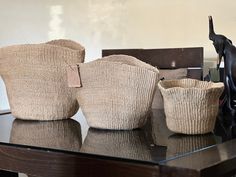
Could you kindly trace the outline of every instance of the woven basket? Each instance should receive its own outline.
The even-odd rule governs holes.
[[[38,121],[27,121],[19,120],[15,119],[13,123],[10,138],[10,142],[16,144],[22,144],[32,146],[42,147],[56,149],[60,149],[74,151],[79,151],[82,143],[81,128],[80,124],[76,121],[71,119],[66,120],[50,121],[46,121],[42,122]]]
[[[164,108],[166,117],[167,127],[172,131],[177,133],[190,134],[202,134],[207,133],[212,131],[214,127],[217,114],[218,114],[219,98],[224,88],[223,83],[217,83],[202,81],[191,79],[183,79],[179,80],[172,80],[160,81],[157,86],[159,87],[164,99]]]
[[[78,101],[88,123],[92,127],[106,129],[135,129],[144,125],[151,106],[155,88],[158,77],[158,70],[154,67],[143,62],[133,57],[124,55],[112,55],[87,63],[79,64],[79,67],[82,86],[78,91]]]
[[[11,110],[14,116],[21,119],[42,120],[52,120],[68,118],[74,115],[77,111],[79,107],[76,98],[76,89],[72,88],[68,88],[67,84],[66,69],[69,64],[79,63],[84,61],[85,49],[79,44],[69,40],[55,40],[46,43],[38,44],[15,45],[1,48],[0,51],[0,73],[5,83],[6,87]]]
[[[97,154],[106,156],[119,157],[130,159],[144,160],[147,161],[151,160],[151,156],[149,146],[149,144],[145,137],[145,132],[140,130],[130,130],[122,131],[108,130],[104,130],[89,128],[87,135],[83,143],[81,148],[81,152],[92,154]]]

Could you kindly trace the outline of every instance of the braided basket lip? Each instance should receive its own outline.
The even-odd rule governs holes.
[[[45,43],[46,44],[59,46],[67,48],[74,50],[85,50],[85,48],[79,43],[75,41],[68,39],[54,39],[56,40],[52,40]],[[66,45],[62,45],[59,43],[66,44],[64,43],[74,45],[72,49],[72,47],[64,46]]]
[[[107,64],[112,66],[113,65],[129,66],[131,68],[141,69],[155,73],[159,74],[159,70],[155,67],[136,58],[128,55],[119,54],[117,55],[110,55],[106,57],[100,58],[97,59],[86,63],[79,63],[78,65],[80,66],[93,65],[98,63]],[[113,61],[112,57],[120,57],[121,59],[124,58],[129,58],[130,62],[128,63],[120,61],[116,61],[116,60]]]
[[[185,91],[189,91],[206,92],[210,92],[214,90],[222,90],[223,92],[224,87],[224,83],[220,82],[217,83],[204,81],[197,80],[195,79],[186,78],[184,79],[166,80],[160,80],[158,83],[158,85],[159,89],[163,92],[172,92]],[[184,85],[183,81],[184,82],[195,82],[195,86],[197,84],[203,83],[208,85],[208,87],[183,87],[179,86],[179,85]],[[179,84],[178,86],[176,86],[168,87],[164,84],[168,83],[167,84],[175,83]]]
[[[18,52],[20,51],[31,50],[33,48],[52,48],[61,50],[63,49],[72,52],[80,52],[85,50],[85,49],[82,45],[77,42],[67,39],[56,39],[58,40],[53,40],[43,43],[22,44],[8,45],[10,46],[1,47],[0,49],[0,53],[1,51],[2,50]],[[71,47],[55,44],[58,42],[68,42],[74,45],[76,45],[78,46],[77,49]]]

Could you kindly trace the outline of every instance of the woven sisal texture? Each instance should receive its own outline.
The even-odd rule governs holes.
[[[66,67],[70,64],[80,63],[84,61],[85,49],[78,43],[68,40],[55,40],[46,43],[38,44],[29,44],[4,47],[0,49],[0,73],[5,83],[6,87],[11,110],[14,116],[21,119],[40,120],[52,120],[68,118],[75,114],[79,107],[76,98],[76,88],[68,88],[67,84]]]
[[[17,144],[21,144],[33,146],[49,148],[56,149],[60,149],[74,151],[79,151],[82,143],[81,128],[80,124],[78,122],[71,119],[66,120],[48,121],[41,122],[39,121],[29,121],[19,120],[15,119],[13,123],[11,132],[10,141],[12,143]]]
[[[79,64],[80,75],[81,79],[82,87],[78,89],[78,101],[88,123],[92,127],[107,129],[133,129],[141,127],[145,124],[148,113],[149,113],[158,77],[158,70],[154,67],[143,62],[133,57],[124,55],[113,55],[87,63],[83,63]]]
[[[89,128],[87,135],[83,143],[81,148],[81,152],[83,152],[91,154],[96,154],[115,157],[119,157],[129,159],[139,159],[146,160],[146,161],[151,159],[151,156],[149,148],[149,144],[146,139],[145,134],[145,132],[140,130],[125,130],[127,131],[104,130]]]
[[[164,108],[166,116],[167,127],[172,131],[177,133],[192,134],[202,134],[207,133],[212,131],[214,127],[217,114],[218,114],[219,98],[224,88],[224,83],[218,83],[208,82],[191,79],[183,79],[179,80],[172,80],[160,81],[157,86],[159,87],[164,99]]]

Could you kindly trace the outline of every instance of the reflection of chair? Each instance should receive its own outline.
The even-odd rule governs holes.
[[[29,121],[19,120],[15,119],[13,123],[11,133],[10,142],[16,144],[21,144],[33,146],[44,147],[48,148],[68,150],[75,151],[79,151],[82,143],[81,128],[79,123],[78,122],[71,119],[66,120],[50,121],[45,122],[33,121]]]
[[[106,56],[114,54],[124,54],[133,56],[137,58],[158,68],[160,72],[160,78],[164,77],[166,79],[178,79],[187,78],[202,79],[203,63],[203,48],[198,47],[196,48],[180,48],[158,49],[110,49],[102,50],[102,56]],[[152,108],[155,109],[163,109],[163,102],[161,94],[157,87],[153,101]]]
[[[153,141],[155,145],[163,146],[167,146],[168,142],[168,137],[174,133],[169,130],[166,124],[164,110],[162,109],[153,109],[152,112],[151,119],[151,123],[152,135]]]
[[[102,130],[90,128],[84,141],[81,148],[81,152],[83,152],[102,155],[119,157],[131,159],[145,160],[149,160],[152,158],[151,157],[148,144],[145,137],[144,131],[140,130],[115,131],[109,130]]]

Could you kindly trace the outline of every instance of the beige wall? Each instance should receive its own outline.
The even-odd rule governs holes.
[[[79,42],[86,47],[86,62],[101,56],[101,48],[156,48],[185,47],[200,46],[204,47],[204,55],[205,59],[216,59],[216,54],[212,45],[208,38],[208,15],[212,15],[214,19],[216,32],[224,34],[231,39],[236,42],[236,1],[234,0],[135,0],[39,0],[14,0],[12,1],[0,0],[0,19],[1,23],[0,32],[0,46],[23,43],[37,43],[56,38],[68,38]],[[0,81],[0,109],[8,107],[3,86]]]

